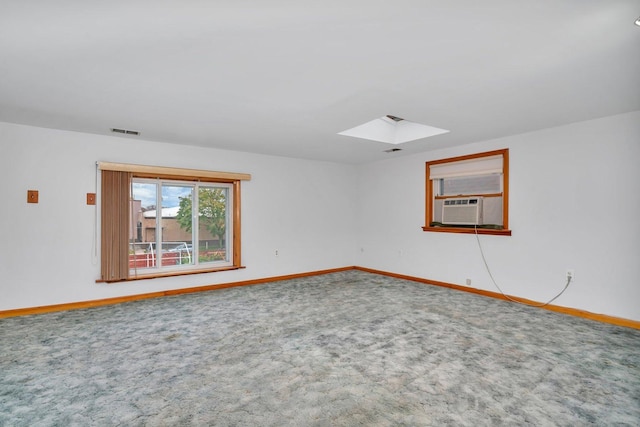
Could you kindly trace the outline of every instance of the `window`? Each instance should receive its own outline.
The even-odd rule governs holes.
[[[508,225],[508,149],[488,152],[426,162],[426,206],[424,231],[436,232],[474,233],[504,235],[511,235]]]
[[[99,163],[102,173],[102,207],[101,281],[107,282],[240,268],[240,181],[250,179],[250,175],[243,174],[105,163]]]

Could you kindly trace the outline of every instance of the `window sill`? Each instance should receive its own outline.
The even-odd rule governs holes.
[[[479,234],[488,235],[511,236],[512,234],[511,230],[505,229],[500,230],[496,229],[477,228],[469,228],[445,226],[433,227],[435,226],[422,226],[423,231],[428,232],[441,232],[448,233],[471,234]]]
[[[242,269],[247,268],[244,266],[229,266],[225,267],[211,268],[206,269],[188,270],[177,271],[159,272],[144,274],[139,274],[123,280],[113,281],[102,280],[98,279],[95,283],[113,283],[134,281],[158,278],[180,276],[197,274],[210,273]]]

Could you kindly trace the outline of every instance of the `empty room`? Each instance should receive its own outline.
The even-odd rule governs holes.
[[[0,1],[0,183],[2,202],[0,261],[0,426],[243,426],[640,425],[640,0],[446,1],[159,1]]]

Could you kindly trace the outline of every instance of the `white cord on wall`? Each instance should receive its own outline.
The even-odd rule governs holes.
[[[532,304],[517,300],[504,293],[495,281],[485,257],[483,249],[480,240],[477,228],[477,225],[474,226],[475,234],[476,238],[482,259],[485,266],[486,270],[494,285],[503,296],[508,300],[517,303],[533,307],[544,307],[548,305],[559,297],[565,292],[572,280],[571,276],[568,277],[565,285],[561,292],[548,301],[544,303],[540,304]]]
[[[92,264],[97,266],[98,260],[97,237],[98,231],[97,226],[98,222],[97,199],[94,207],[94,222],[93,226],[94,230],[93,231]],[[94,194],[96,194],[96,200],[98,192],[97,190],[98,182],[98,162],[95,163],[94,188]]]

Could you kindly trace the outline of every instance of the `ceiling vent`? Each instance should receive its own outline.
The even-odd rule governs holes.
[[[116,128],[111,128],[111,132],[123,134],[132,135],[136,136],[140,135],[140,131],[122,129]]]

